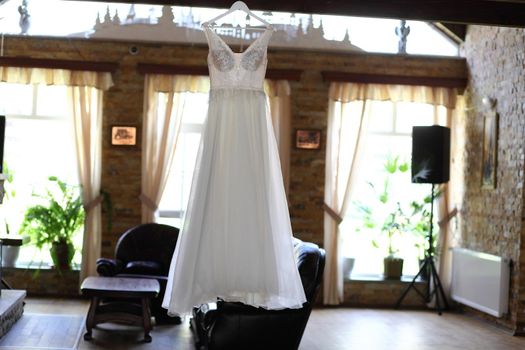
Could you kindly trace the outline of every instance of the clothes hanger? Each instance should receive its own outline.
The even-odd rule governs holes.
[[[212,19],[208,21],[203,23],[203,26],[212,27],[216,27],[214,26],[221,27],[213,24],[218,20],[234,12],[239,10],[244,12],[248,15],[256,19],[265,25],[267,29],[273,29],[273,27],[270,23],[256,15],[251,11],[249,9],[247,5],[242,1],[236,1],[230,8],[229,10]],[[252,26],[247,26],[250,27]],[[253,27],[256,28],[258,27]]]

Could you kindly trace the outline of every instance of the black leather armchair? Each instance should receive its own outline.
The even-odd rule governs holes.
[[[115,259],[110,259],[102,258],[97,260],[97,271],[99,275],[104,276],[134,277],[141,278],[149,278],[158,279],[160,286],[160,292],[158,296],[151,301],[151,311],[153,316],[155,316],[157,323],[169,322],[176,323],[180,322],[180,318],[175,318],[167,316],[166,310],[161,307],[166,287],[170,265],[177,241],[179,233],[178,228],[162,224],[151,223],[136,226],[125,232],[119,239],[116,245],[115,252]]]
[[[222,350],[248,349],[253,350],[259,349],[288,350],[298,349],[303,334],[322,280],[325,261],[325,251],[314,244],[303,242],[296,239],[294,245],[296,260],[307,300],[301,309],[268,310],[237,303],[220,301],[216,303],[205,304],[193,310],[193,316],[191,323],[197,349]]]

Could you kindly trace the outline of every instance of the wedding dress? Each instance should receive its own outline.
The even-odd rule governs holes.
[[[300,308],[306,300],[294,256],[290,220],[280,167],[277,148],[263,86],[267,61],[267,46],[273,30],[267,28],[243,53],[236,53],[210,28],[204,27],[209,46],[208,63],[211,83],[208,114],[199,150],[184,224],[172,260],[163,306],[172,315],[189,313],[194,306],[219,299],[238,302],[269,309]]]

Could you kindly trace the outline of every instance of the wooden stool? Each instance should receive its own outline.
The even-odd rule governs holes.
[[[149,334],[152,328],[151,322],[150,299],[154,297],[159,293],[160,287],[158,281],[154,279],[114,277],[87,277],[83,282],[81,286],[82,294],[91,297],[91,302],[86,321],[86,328],[87,332],[83,335],[85,340],[92,340],[92,328],[100,323],[113,322],[142,326],[145,332],[144,339],[145,342],[151,342],[152,338]],[[112,301],[101,303],[101,298],[109,298]],[[140,305],[132,300],[140,300]]]

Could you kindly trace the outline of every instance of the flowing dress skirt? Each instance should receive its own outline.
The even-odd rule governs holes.
[[[300,308],[306,300],[294,256],[290,221],[276,143],[270,119],[266,96],[263,91],[236,89],[216,89],[210,91],[209,109],[197,159],[185,222],[172,261],[163,305],[171,315],[182,315],[190,313],[193,307],[208,302],[215,302],[218,298],[228,301],[236,301],[255,306],[269,309]]]

